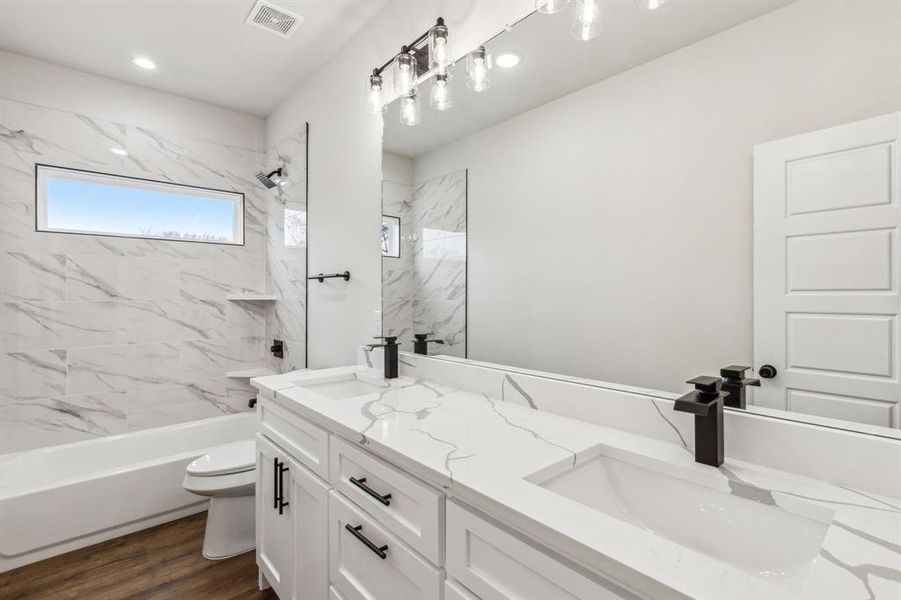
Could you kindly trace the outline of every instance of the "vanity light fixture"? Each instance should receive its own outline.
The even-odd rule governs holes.
[[[154,61],[146,57],[139,56],[135,56],[131,58],[131,62],[136,66],[142,69],[147,70],[152,70],[156,69],[156,65]]]
[[[436,75],[435,80],[432,86],[430,96],[430,104],[433,109],[441,111],[450,109],[453,103],[450,86],[450,75],[446,73]]]
[[[491,57],[483,45],[478,48],[467,55],[467,86],[472,90],[476,92],[481,92],[489,88],[491,83],[489,73],[491,66]]]
[[[601,32],[601,20],[600,9],[597,0],[577,0],[577,8],[571,32],[573,37],[578,40],[588,41],[598,36]]]
[[[122,148],[114,147],[110,148],[110,152],[118,156],[128,156],[128,152]]]
[[[381,114],[385,109],[384,85],[382,74],[386,68],[393,66],[394,91],[400,98],[400,123],[413,126],[420,122],[421,116],[418,84],[422,75],[434,73],[435,79],[430,96],[430,105],[437,110],[446,110],[451,107],[450,82],[449,74],[453,66],[454,61],[449,30],[443,18],[439,17],[433,27],[408,44],[402,46],[400,52],[394,56],[381,66],[374,69],[369,78],[367,105],[368,109],[375,114]]]
[[[569,2],[569,0],[536,0],[535,5],[537,11],[544,14],[553,14],[565,9]]]
[[[502,68],[508,69],[516,67],[521,61],[521,55],[515,52],[509,51],[498,55],[494,61],[496,65]]]
[[[418,93],[415,92],[401,99],[400,116],[400,122],[405,125],[414,126],[420,124],[421,116],[420,103]]]

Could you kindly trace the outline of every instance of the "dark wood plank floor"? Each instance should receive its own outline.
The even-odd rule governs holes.
[[[214,561],[205,560],[201,553],[206,513],[199,514],[32,564],[0,575],[0,600],[75,599],[106,600],[134,599],[211,600],[278,599],[271,589],[261,593],[257,587],[257,570],[254,551],[230,559]]]

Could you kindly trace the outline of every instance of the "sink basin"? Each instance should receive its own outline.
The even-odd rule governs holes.
[[[820,549],[833,515],[833,510],[786,495],[761,489],[742,482],[722,471],[703,472],[605,446],[595,448],[596,456],[575,467],[563,470],[553,469],[527,479],[553,492],[686,547],[737,567],[753,575],[766,578],[783,587],[800,590]]]
[[[383,392],[390,385],[383,381],[375,380],[371,381],[357,373],[347,373],[338,375],[310,380],[301,380],[294,382],[297,386],[322,395],[334,400],[356,397]]]

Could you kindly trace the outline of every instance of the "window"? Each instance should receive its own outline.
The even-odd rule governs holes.
[[[244,244],[244,196],[240,193],[216,190],[44,165],[36,165],[36,227],[38,231],[172,240],[239,245]]]

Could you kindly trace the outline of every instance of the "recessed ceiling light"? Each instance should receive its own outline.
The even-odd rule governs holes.
[[[131,58],[131,62],[136,66],[143,69],[148,70],[152,70],[157,68],[155,62],[150,59],[145,57],[136,56]]]
[[[116,155],[121,156],[126,156],[128,155],[127,151],[121,148],[117,148],[113,147],[115,148],[110,148],[110,152],[111,152]]]
[[[505,52],[498,55],[495,59],[495,63],[502,68],[512,68],[518,65],[521,61],[521,55],[515,52]]]

